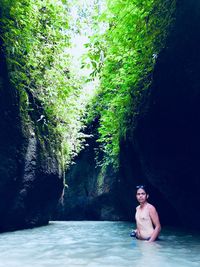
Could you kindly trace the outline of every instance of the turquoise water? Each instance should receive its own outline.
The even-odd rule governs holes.
[[[129,235],[133,225],[125,222],[103,222],[85,221],[77,222],[69,221],[67,222],[52,222],[47,226],[31,229],[0,234],[0,267],[39,267],[46,266],[50,267],[65,266],[71,267],[75,266],[100,267],[139,267],[143,266],[156,267],[186,267],[200,266],[200,235],[185,233],[181,231],[167,230],[163,230],[161,236],[161,241],[150,243],[133,239]]]

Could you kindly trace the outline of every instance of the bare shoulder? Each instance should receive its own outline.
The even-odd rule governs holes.
[[[140,206],[139,204],[136,208],[137,211]]]
[[[152,204],[148,203],[148,206],[147,206],[150,212],[155,212],[156,210],[156,209]]]

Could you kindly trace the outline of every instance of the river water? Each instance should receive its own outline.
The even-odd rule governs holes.
[[[129,235],[133,226],[131,223],[123,222],[109,222],[79,221],[69,221],[67,222],[50,222],[49,225],[37,228],[5,233],[0,234],[0,267],[37,267],[74,267],[78,266],[93,267],[139,267],[143,266],[154,267],[193,267],[200,266],[200,234],[188,233],[171,229],[163,229],[161,236],[161,240],[153,243],[149,243],[133,239]]]

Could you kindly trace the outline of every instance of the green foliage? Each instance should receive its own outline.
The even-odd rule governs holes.
[[[118,168],[118,158],[120,151],[120,139],[126,138],[127,128],[135,126],[137,116],[141,112],[142,102],[152,83],[152,74],[157,57],[164,46],[168,31],[173,19],[173,14],[177,0],[107,0],[106,10],[99,16],[100,11],[103,7],[103,2],[98,0],[85,4],[86,8],[78,5],[76,10],[80,13],[75,22],[69,16],[69,8],[79,4],[74,0],[69,1],[53,0],[1,0],[1,37],[3,42],[11,84],[16,87],[20,95],[21,117],[26,118],[31,117],[35,124],[35,129],[44,134],[44,139],[50,139],[51,144],[64,158],[64,164],[69,164],[73,158],[83,148],[84,134],[80,132],[83,127],[82,118],[85,112],[85,104],[83,100],[85,80],[83,76],[77,75],[78,70],[71,67],[72,60],[69,54],[71,43],[70,38],[73,34],[72,27],[77,34],[89,29],[91,33],[90,24],[93,23],[93,34],[87,46],[89,61],[87,57],[82,65],[92,67],[91,80],[97,76],[101,80],[99,89],[90,105],[88,119],[99,118],[100,125],[99,130],[99,143],[104,155],[103,167],[106,167],[109,163]]]
[[[152,75],[157,56],[164,46],[170,24],[172,24],[176,1],[174,0],[107,0],[107,10],[99,18],[99,23],[107,26],[106,31],[102,34],[93,35],[91,39],[89,55],[95,66],[93,74],[98,74],[100,81],[100,85],[99,92],[91,105],[89,117],[100,116],[99,138],[100,146],[105,154],[103,165],[111,164],[118,168],[118,161],[120,146],[119,146],[121,138],[126,138],[126,133],[129,126],[134,127],[136,121],[135,119],[140,111],[142,100],[152,83]],[[94,112],[93,106],[97,106]],[[105,56],[102,61],[102,54]]]
[[[80,132],[83,126],[81,118],[83,111],[83,106],[81,101],[79,101],[80,94],[80,90],[82,82],[70,68],[71,64],[71,60],[68,49],[70,45],[69,14],[67,1],[53,0],[1,0],[2,4],[1,37],[3,41],[9,74],[10,80],[13,86],[18,89],[20,96],[21,117],[31,116],[35,123],[35,128],[44,136],[54,149],[60,152],[64,158],[65,164],[69,164],[71,160],[80,150],[83,144],[84,135]]]

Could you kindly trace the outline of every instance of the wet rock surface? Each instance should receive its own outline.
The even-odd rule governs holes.
[[[9,77],[3,52],[1,49],[0,60],[0,215],[1,219],[0,226],[0,231],[14,230],[37,226],[47,224],[51,214],[59,199],[63,188],[63,179],[57,158],[52,151],[51,146],[45,143],[41,134],[35,131],[35,122],[29,115],[24,119],[20,110],[20,102],[18,93],[9,82]]]

